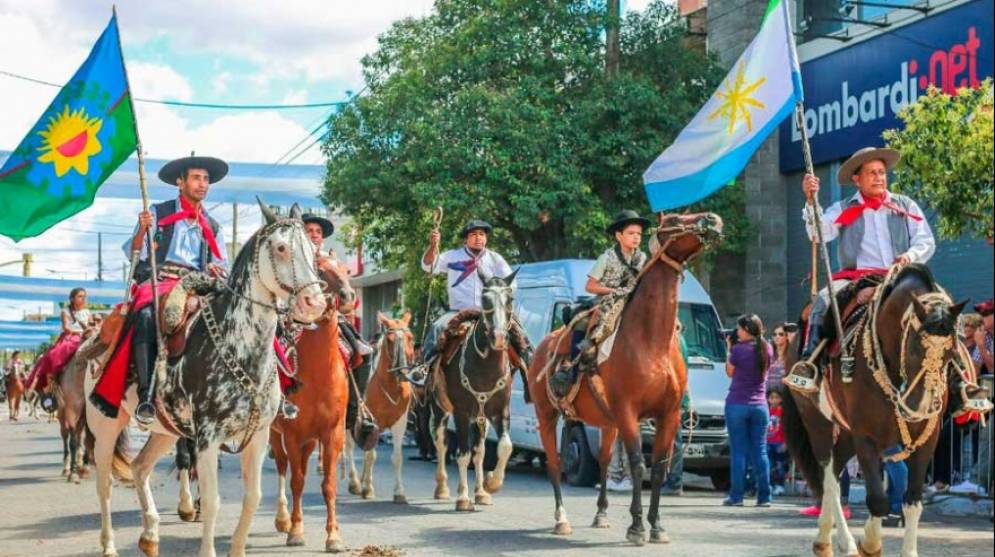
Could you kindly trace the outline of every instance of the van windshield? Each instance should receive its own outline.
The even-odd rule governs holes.
[[[706,304],[679,303],[679,318],[683,326],[683,335],[688,348],[688,357],[704,357],[716,362],[723,362],[725,358],[726,347],[720,335],[720,324],[713,308]]]

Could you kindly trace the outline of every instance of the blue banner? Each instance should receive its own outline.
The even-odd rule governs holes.
[[[931,84],[951,94],[960,87],[975,87],[986,78],[993,76],[993,0],[978,0],[948,10],[931,12],[928,17],[911,24],[889,30],[879,36],[804,63],[801,67],[805,98],[805,127],[811,143],[813,160],[816,164],[848,157],[859,148],[867,146],[883,146],[882,131],[901,125],[895,114],[908,104],[913,103]],[[801,133],[793,117],[779,127],[780,169],[785,173],[802,169],[804,165],[801,146]]]

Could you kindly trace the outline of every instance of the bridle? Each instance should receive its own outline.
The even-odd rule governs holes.
[[[486,358],[489,350],[498,350],[494,345],[495,332],[502,332],[507,339],[510,328],[510,318],[506,318],[504,327],[499,331],[491,326],[491,317],[498,309],[501,305],[500,300],[488,309],[481,307],[481,318],[478,322],[482,323],[485,335],[489,340],[489,346],[481,350],[476,342],[475,327],[473,332],[470,336],[470,340],[473,344],[476,352],[482,358]],[[483,289],[485,293],[489,290],[493,292],[497,290],[501,291],[506,290],[511,291],[511,286],[485,286]],[[496,293],[499,298],[503,297],[504,292]]]
[[[653,254],[641,271],[637,279],[641,278],[654,264],[659,261],[675,271],[682,279],[689,263],[702,253],[707,246],[719,240],[722,234],[708,226],[706,218],[702,218],[690,225],[682,223],[658,227],[655,231],[657,239],[662,234],[667,234],[666,240],[660,243],[659,247]],[[678,240],[689,234],[693,234],[699,239],[700,245],[697,250],[690,255],[682,262],[675,259],[667,253],[668,248]]]
[[[396,327],[384,328],[377,344],[377,351],[373,367],[374,371],[379,371],[379,368],[381,355],[387,352],[385,349],[389,344],[391,353],[390,367],[383,371],[390,373],[405,374],[410,368],[410,364],[407,357],[406,344],[407,335],[410,331],[409,327],[405,326],[403,327]],[[388,341],[388,336],[394,333],[395,339],[392,343]]]

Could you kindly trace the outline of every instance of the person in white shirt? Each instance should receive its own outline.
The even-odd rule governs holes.
[[[463,246],[439,254],[440,233],[434,229],[429,236],[429,246],[422,258],[421,265],[425,272],[446,275],[449,304],[448,311],[437,319],[429,330],[423,345],[423,362],[429,362],[437,353],[436,341],[439,334],[461,310],[479,310],[481,306],[481,296],[484,285],[477,271],[488,277],[506,277],[512,274],[513,270],[501,255],[486,248],[488,237],[492,231],[491,225],[481,220],[469,220],[462,230]],[[527,340],[517,321],[513,321],[511,330],[512,344],[520,344],[514,347],[527,353],[519,355],[527,362],[530,350]]]

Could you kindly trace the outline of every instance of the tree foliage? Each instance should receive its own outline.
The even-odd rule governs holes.
[[[989,77],[978,89],[960,89],[956,95],[949,95],[933,87],[915,103],[906,107],[898,115],[904,124],[904,128],[885,131],[884,136],[889,146],[902,152],[902,161],[896,169],[896,189],[924,202],[927,209],[937,212],[939,233],[945,238],[959,238],[963,233],[980,238],[993,238],[993,175],[995,171],[995,155],[993,151],[993,83]]]

